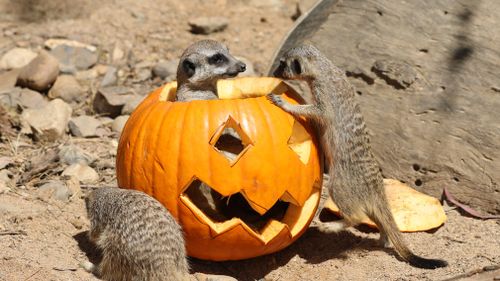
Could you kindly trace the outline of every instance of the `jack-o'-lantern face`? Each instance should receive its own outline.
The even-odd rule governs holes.
[[[297,97],[283,82],[275,78],[242,78],[231,80],[223,80],[218,83],[219,100],[205,100],[186,102],[170,102],[176,90],[176,82],[168,84],[149,95],[130,117],[121,136],[117,158],[117,173],[119,187],[141,190],[153,196],[166,206],[183,227],[189,255],[199,258],[213,260],[233,260],[253,257],[278,251],[295,241],[305,230],[314,216],[319,200],[321,176],[321,166],[318,148],[309,124],[304,120],[297,120],[270,103],[263,95],[271,92],[282,95],[290,102],[297,103]]]

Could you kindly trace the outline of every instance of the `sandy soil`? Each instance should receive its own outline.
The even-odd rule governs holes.
[[[70,1],[18,1],[0,0],[0,55],[14,46],[39,48],[47,38],[65,37],[96,45],[107,55],[116,46],[133,54],[137,63],[153,64],[160,59],[176,58],[191,41],[209,37],[226,42],[234,54],[246,57],[255,64],[257,74],[262,74],[279,42],[294,22],[290,19],[295,10],[295,1],[245,1],[241,0],[189,1],[133,1],[129,0],[117,1]],[[448,220],[444,226],[432,232],[405,234],[406,239],[416,253],[430,257],[443,258],[450,263],[450,267],[434,270],[416,269],[397,259],[392,250],[380,248],[377,243],[378,234],[364,229],[355,229],[336,235],[325,235],[311,227],[295,244],[276,254],[244,261],[216,263],[191,259],[192,271],[228,275],[241,280],[441,280],[479,273],[469,278],[489,280],[500,276],[500,270],[494,268],[500,264],[500,222],[495,220],[483,221],[465,217],[452,208],[447,208]],[[38,181],[60,177],[61,167],[56,167],[0,195],[0,280],[98,280],[79,266],[79,262],[96,259],[96,252],[86,238],[85,233],[88,229],[82,196],[92,188],[116,184],[113,165],[116,149],[116,136],[92,139],[65,138],[54,144],[35,142],[24,136],[0,143],[0,156],[14,157],[15,162],[9,169],[15,176],[27,172],[26,162],[46,150],[63,143],[72,143],[97,157],[97,169],[101,177],[100,182],[94,186],[83,186],[70,182],[75,192],[69,202],[65,203],[44,197],[35,187]],[[230,23],[226,31],[207,36],[190,34],[187,22],[191,17],[225,15]],[[148,92],[157,85],[148,80],[141,85]],[[99,61],[106,62],[108,58],[104,57]]]

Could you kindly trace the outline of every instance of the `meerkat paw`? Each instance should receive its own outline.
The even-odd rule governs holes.
[[[326,222],[318,222],[316,226],[320,232],[327,233],[337,233],[343,231],[348,226],[344,220],[338,220],[340,221]]]
[[[271,93],[272,94],[268,94],[266,97],[270,102],[279,107],[283,107],[283,106],[285,103],[281,96],[276,95]]]

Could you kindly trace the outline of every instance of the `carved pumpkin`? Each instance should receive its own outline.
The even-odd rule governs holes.
[[[119,187],[141,190],[153,196],[166,206],[183,227],[188,254],[194,257],[211,260],[234,260],[254,257],[275,252],[291,244],[305,231],[311,221],[318,206],[322,175],[317,145],[309,125],[305,120],[297,120],[270,103],[263,95],[272,92],[278,94],[285,93],[284,98],[293,103],[298,103],[300,98],[280,80],[275,78],[242,78],[238,79],[218,81],[219,100],[203,100],[187,102],[171,102],[175,96],[176,82],[170,83],[150,94],[138,107],[129,118],[120,138],[117,159],[117,174]],[[217,208],[211,214],[199,199],[200,189],[205,186],[216,201]]]

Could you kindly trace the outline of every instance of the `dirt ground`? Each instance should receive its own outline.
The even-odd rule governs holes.
[[[0,0],[0,55],[16,46],[39,49],[48,38],[68,38],[95,45],[106,55],[117,46],[133,57],[136,64],[152,65],[159,60],[176,58],[189,43],[204,38],[213,38],[225,42],[234,54],[245,57],[252,62],[258,75],[263,73],[281,39],[293,24],[291,17],[295,11],[295,1],[226,0],[198,1],[153,0],[137,1],[126,0],[118,1],[74,1]],[[362,228],[350,230],[337,235],[325,235],[311,228],[293,245],[278,253],[245,261],[215,263],[191,259],[192,271],[233,276],[239,280],[442,280],[466,278],[473,280],[492,280],[500,277],[500,223],[496,220],[478,220],[464,216],[451,207],[446,207],[448,220],[443,227],[431,232],[404,234],[413,251],[423,256],[446,259],[450,265],[443,269],[427,270],[414,268],[396,258],[392,250],[380,248],[377,243],[378,234]],[[26,136],[21,135],[0,142],[0,155],[15,159],[8,171],[18,176],[29,171],[24,163],[59,145],[72,143],[97,158],[95,166],[100,176],[100,182],[92,186],[82,185],[63,178],[75,191],[68,203],[46,198],[36,189],[39,181],[60,177],[61,167],[56,167],[0,195],[0,280],[99,280],[79,267],[80,262],[95,258],[95,252],[85,236],[88,228],[82,197],[89,189],[103,186],[116,185],[114,170],[117,135],[86,139],[67,136],[55,143],[35,142]],[[229,18],[229,26],[225,31],[204,36],[191,34],[187,23],[192,17],[221,15]],[[139,87],[148,92],[159,84],[149,80],[138,85],[124,81],[125,85]],[[135,74],[133,65],[130,71],[131,81]],[[94,85],[92,81],[87,86],[90,92]],[[104,63],[108,60],[104,55],[99,62]],[[90,111],[84,106],[83,111]]]

